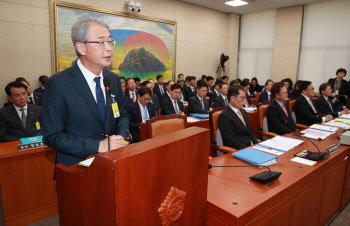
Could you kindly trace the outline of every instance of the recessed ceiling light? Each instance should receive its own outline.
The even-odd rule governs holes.
[[[225,2],[225,4],[236,7],[236,6],[240,6],[248,4],[247,2],[239,0],[235,0],[231,1]]]

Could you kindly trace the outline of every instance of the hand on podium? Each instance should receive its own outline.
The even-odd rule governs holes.
[[[125,146],[129,144],[128,142],[124,141],[124,138],[122,136],[118,135],[114,135],[110,136],[110,149],[112,150],[120,148]],[[105,140],[100,141],[99,146],[98,153],[103,153],[108,151],[108,138],[104,139]]]

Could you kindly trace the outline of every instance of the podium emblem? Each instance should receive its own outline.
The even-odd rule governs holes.
[[[183,212],[185,202],[186,192],[178,189],[174,187],[171,187],[170,191],[161,206],[158,210],[158,212],[162,222],[162,225],[170,226],[171,225],[180,218]]]

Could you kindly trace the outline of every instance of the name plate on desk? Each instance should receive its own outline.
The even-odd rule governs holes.
[[[30,149],[41,147],[47,146],[41,141],[39,142],[37,142],[25,144],[21,144],[17,145],[17,150],[20,151]]]
[[[326,148],[326,149],[329,154],[331,154],[339,150],[339,148],[337,144],[333,144],[335,145],[332,145]]]

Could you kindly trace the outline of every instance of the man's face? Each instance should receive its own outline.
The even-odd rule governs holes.
[[[283,82],[283,83],[287,90],[288,90],[289,86],[289,83],[287,82]]]
[[[153,85],[150,83],[149,83],[145,86],[148,88],[152,91],[153,94]]]
[[[84,43],[83,46],[82,51],[79,51],[85,58],[86,67],[97,72],[102,70],[104,68],[110,66],[112,60],[113,52],[113,46],[108,45],[106,46],[101,44],[101,48],[98,43]],[[111,40],[111,36],[108,30],[103,26],[94,24],[90,26],[88,40],[86,41],[106,41]]]
[[[138,87],[140,87],[140,82],[138,80],[136,83],[135,81],[135,86]]]
[[[182,78],[183,80],[184,76],[183,73],[182,75],[181,73],[178,77],[178,79]]]
[[[196,79],[192,79],[190,85],[193,87],[197,86],[196,85]]]
[[[327,86],[325,90],[326,91],[322,91],[322,95],[326,97],[328,97],[332,95],[332,90],[331,86]]]
[[[208,86],[209,87],[213,85],[213,80],[208,80],[210,81],[206,81],[206,82]]]
[[[343,72],[339,72],[337,75],[338,80],[339,79],[343,79],[345,77],[345,73]]]
[[[227,96],[228,90],[228,86],[229,85],[226,84],[222,85],[222,86],[220,90],[220,94],[225,95],[223,96]]]
[[[273,82],[270,82],[265,86],[266,90],[270,92],[273,85]]]
[[[250,85],[248,85],[244,87],[245,91],[245,93],[248,93],[250,88]]]
[[[125,83],[121,83],[122,91],[124,93],[126,88],[125,85]]]
[[[22,107],[26,106],[28,99],[27,90],[26,92],[25,88],[20,87],[20,88],[13,87],[9,90],[11,90],[11,96],[7,96],[10,102],[11,102],[18,107],[22,108]]]
[[[164,80],[164,78],[163,77],[159,77],[161,78],[157,79],[158,84],[161,85],[163,84]]]
[[[227,84],[228,84],[228,78],[224,78],[226,79],[222,79],[223,82]]]
[[[174,84],[175,84],[172,80],[171,83],[170,81],[166,87],[169,94],[171,90],[170,91],[170,87]]]
[[[170,94],[172,99],[174,100],[178,100],[180,98],[181,94],[181,89],[174,89],[172,92],[170,89]]]
[[[314,96],[314,88],[312,84],[310,84],[307,88],[307,89],[303,91],[303,94],[308,97],[311,98]]]
[[[141,105],[146,106],[149,102],[151,98],[152,97],[148,94],[144,94],[143,96],[138,95],[138,99]]]
[[[182,81],[180,82],[177,83],[182,87],[184,86],[184,81]]]
[[[29,96],[31,96],[32,92],[31,86],[27,83],[28,82],[23,81],[21,83],[27,86],[27,91]]]
[[[245,92],[241,90],[239,90],[239,92],[238,96],[231,96],[230,100],[230,104],[234,107],[238,109],[241,109],[245,104],[245,98],[246,100]]]
[[[153,80],[147,80],[151,83],[152,87],[152,91],[153,90],[155,83]]]
[[[288,94],[287,89],[284,85],[280,90],[280,93],[278,93],[275,95],[277,100],[281,102],[284,102],[288,100]]]
[[[205,98],[206,94],[207,96],[208,88],[206,87],[202,87],[199,89],[197,89],[197,93],[199,97],[204,98]]]
[[[133,79],[129,79],[131,80],[128,80],[127,85],[126,83],[128,90],[133,91],[135,90],[136,86],[135,81]]]
[[[256,81],[254,80],[252,80],[251,83],[254,87],[256,85]]]

